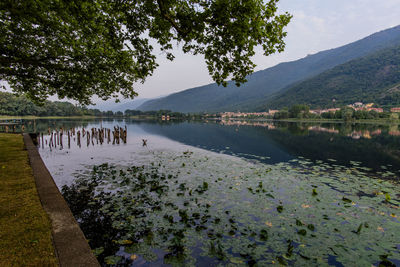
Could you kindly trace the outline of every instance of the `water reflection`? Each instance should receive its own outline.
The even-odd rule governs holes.
[[[350,166],[356,161],[375,172],[384,172],[388,169],[399,174],[400,158],[400,137],[389,135],[393,127],[387,126],[351,124],[323,124],[315,125],[304,123],[255,123],[255,125],[247,125],[242,123],[227,125],[223,121],[221,124],[213,123],[183,123],[164,128],[154,124],[146,124],[142,126],[147,132],[162,135],[185,144],[210,150],[258,160],[268,163],[284,162],[300,156],[316,161],[320,160],[327,161],[335,160],[338,164]]]
[[[398,184],[380,178],[399,179],[399,137],[388,134],[393,130],[390,126],[335,124],[273,123],[252,125],[237,124],[229,125],[217,121],[203,122],[112,121],[54,121],[37,124],[43,132],[41,154],[99,259],[103,265],[112,264],[141,266],[242,264],[263,266],[275,263],[294,265],[377,265],[381,262],[398,264],[398,240],[395,234],[399,229],[398,213],[400,202]],[[112,129],[125,132],[126,140],[111,142]],[[50,140],[58,146],[50,151]],[[87,140],[90,135],[90,145],[79,143]],[[355,134],[361,135],[359,139],[351,138]],[[70,146],[59,146],[68,143],[69,135]]]
[[[383,175],[389,170],[399,176],[400,156],[400,139],[397,135],[399,125],[387,125],[328,123],[257,122],[235,121],[187,122],[167,122],[123,120],[39,120],[28,124],[42,133],[41,140],[41,148],[47,147],[53,148],[57,146],[61,149],[65,148],[62,144],[68,144],[66,148],[71,149],[71,140],[80,148],[84,143],[86,147],[97,145],[126,143],[133,144],[126,140],[133,136],[132,142],[144,145],[152,142],[146,135],[155,135],[173,140],[187,145],[268,163],[286,162],[298,157],[304,157],[314,161],[321,160],[325,162],[335,160],[339,165],[351,166],[354,162],[358,162],[363,166]]]
[[[255,121],[233,120],[222,120],[219,122],[221,125],[236,126],[248,126],[265,127],[269,129],[273,129],[280,128],[284,125],[292,124],[299,128],[303,130],[306,128],[310,131],[322,132],[326,132],[345,135],[353,138],[354,139],[358,139],[362,137],[370,139],[372,135],[378,135],[382,134],[382,128],[389,129],[387,134],[394,136],[400,136],[400,132],[399,128],[397,124],[387,125],[387,126],[368,124],[352,124],[339,122],[335,123],[295,122],[282,122],[272,121],[268,122],[262,121]],[[345,131],[340,131],[339,129],[343,130]]]

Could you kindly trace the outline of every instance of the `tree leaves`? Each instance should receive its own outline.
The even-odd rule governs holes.
[[[219,84],[224,84],[231,77],[238,85],[246,81],[245,77],[253,72],[255,64],[251,61],[256,45],[262,45],[265,55],[283,51],[285,45],[283,39],[286,35],[284,29],[292,17],[288,13],[277,15],[276,0],[272,0],[264,4],[262,0],[238,1],[221,0],[207,1],[176,0],[172,1],[119,1],[115,0],[95,1],[17,1],[5,0],[0,3],[0,49],[1,53],[0,68],[0,79],[6,80],[15,92],[26,95],[37,102],[41,102],[51,94],[76,100],[83,104],[89,104],[91,96],[96,95],[103,99],[118,97],[118,93],[125,97],[134,98],[137,94],[133,88],[136,82],[144,82],[147,76],[151,76],[158,65],[151,41],[152,38],[159,44],[169,60],[175,58],[171,52],[174,42],[181,43],[184,53],[203,54],[211,77]]]

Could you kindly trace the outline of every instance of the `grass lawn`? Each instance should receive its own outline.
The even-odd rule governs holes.
[[[24,147],[23,139],[22,135],[0,133],[0,266],[57,266],[57,261],[51,239],[51,226],[50,221],[42,207],[40,202],[33,177],[31,168],[28,161],[28,155]]]

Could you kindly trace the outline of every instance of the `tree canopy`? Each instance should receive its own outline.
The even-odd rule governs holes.
[[[277,15],[277,0],[264,1],[260,0],[2,0],[0,4],[0,79],[7,81],[15,93],[24,94],[39,103],[51,95],[57,95],[61,98],[66,97],[87,105],[92,95],[96,95],[103,99],[118,97],[118,93],[125,97],[137,96],[133,86],[137,82],[144,82],[146,78],[151,75],[157,66],[155,53],[150,41],[155,39],[168,59],[173,60],[172,48],[175,43],[179,43],[184,52],[203,55],[211,76],[219,84],[226,84],[227,79],[231,79],[238,84],[245,82],[245,77],[254,71],[255,64],[250,60],[255,54],[255,47],[261,45],[265,55],[283,51],[284,47],[285,27],[292,17],[286,13]]]

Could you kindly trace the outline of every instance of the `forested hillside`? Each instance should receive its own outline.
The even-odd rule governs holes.
[[[248,82],[240,87],[230,84],[226,87],[219,86],[212,84],[200,87],[190,89],[158,99],[148,101],[138,108],[142,110],[154,110],[165,109],[182,112],[223,111],[232,111],[236,110],[251,111],[257,107],[264,106],[271,96],[280,90],[288,86],[319,74],[336,66],[357,58],[373,53],[382,49],[396,44],[400,44],[400,26],[398,26],[387,30],[376,33],[363,39],[347,45],[334,49],[323,51],[296,61],[283,63],[271,68],[256,72],[248,78]]]
[[[25,115],[44,116],[72,116],[89,115],[93,115],[97,110],[90,110],[76,106],[71,103],[67,102],[63,102],[55,101],[57,102],[45,101],[44,106],[39,106],[35,104],[30,100],[23,96],[18,97],[10,93],[0,92],[0,115],[21,116]]]
[[[386,106],[400,105],[400,44],[391,48],[388,48],[368,56],[353,60],[347,63],[343,64],[296,85],[288,88],[283,92],[267,103],[266,108],[278,108],[287,107],[296,104],[307,104],[314,108],[319,107],[330,107],[350,104],[356,102],[362,102],[366,103],[371,102]]]

